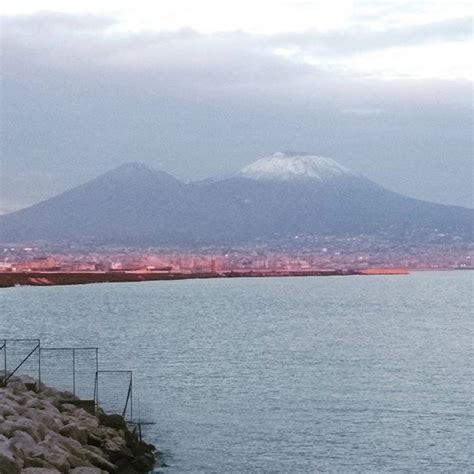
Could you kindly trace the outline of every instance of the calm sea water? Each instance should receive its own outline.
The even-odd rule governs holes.
[[[98,345],[101,349],[102,368],[134,369],[135,398],[140,397],[142,417],[157,423],[146,428],[146,437],[162,449],[169,467],[164,472],[473,472],[473,373],[472,272],[439,272],[397,276],[192,280],[187,281],[5,289],[0,292],[2,334],[9,336],[41,336],[43,345]]]

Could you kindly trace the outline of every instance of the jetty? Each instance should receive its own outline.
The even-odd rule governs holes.
[[[120,474],[139,474],[148,472],[161,463],[156,448],[141,438],[141,420],[133,416],[133,388],[131,371],[100,371],[98,364],[98,350],[94,348],[64,348],[42,347],[39,339],[0,339],[0,361],[3,368],[0,372],[0,474],[58,474],[62,473],[85,474],[115,473]],[[45,384],[44,379],[55,379],[65,390]],[[25,374],[25,372],[33,373],[35,377]],[[107,385],[110,381],[112,385],[107,391]],[[78,393],[83,393],[86,397],[79,397]]]
[[[192,272],[188,273],[167,271],[98,271],[76,272],[50,271],[16,271],[0,272],[0,287],[27,286],[44,286],[69,285],[112,282],[110,283],[127,282],[156,281],[185,280],[190,279],[231,278],[283,277],[335,276],[364,275],[399,275],[409,273],[404,269],[392,269],[343,270],[307,270],[291,271],[285,270],[281,271],[265,270],[232,271],[220,272]]]

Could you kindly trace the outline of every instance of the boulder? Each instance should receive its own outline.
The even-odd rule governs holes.
[[[88,436],[88,429],[76,423],[71,423],[66,425],[59,429],[59,432],[62,436],[74,439],[75,440],[82,444],[87,444]]]
[[[112,463],[102,456],[91,451],[84,449],[83,451],[84,455],[88,460],[92,464],[97,467],[110,473],[113,473],[117,471],[117,466]]]
[[[47,387],[40,391],[38,395],[39,398],[44,399],[53,400],[57,400],[60,396],[60,391],[54,388],[51,387]]]
[[[47,411],[48,412],[52,414],[59,415],[60,412],[49,400],[37,398],[32,398],[26,402],[25,405],[26,408],[34,408]]]
[[[29,409],[24,413],[24,417],[29,419],[33,421],[35,425],[44,427],[46,430],[44,431],[53,431],[58,432],[63,426],[62,421],[58,420],[54,415],[47,411],[38,409]],[[40,434],[41,436],[41,429]],[[41,437],[44,438],[44,436]]]
[[[10,401],[2,400],[0,407],[0,416],[1,416],[5,418],[10,416],[14,417],[18,417],[19,415],[18,411],[12,406],[14,402]]]
[[[28,433],[24,431],[15,431],[13,435],[10,439],[10,444],[11,450],[23,458],[28,457],[34,457],[42,455],[42,451],[38,444],[32,436]]]
[[[44,454],[44,459],[55,468],[62,473],[68,473],[71,467],[68,461],[66,454],[58,452],[50,451]]]
[[[7,382],[7,387],[12,390],[13,390],[14,393],[25,392],[27,392],[27,388],[24,383],[23,383],[19,381],[11,381]]]
[[[35,426],[30,419],[21,417],[14,420],[8,419],[0,425],[0,434],[2,434],[9,438],[11,438],[16,431],[23,431],[31,435],[31,436],[35,441],[39,442],[41,438],[38,430],[38,426]]]
[[[72,469],[69,474],[102,474],[105,472],[100,469],[101,468],[93,467],[79,467]]]
[[[74,456],[80,457],[82,452],[83,447],[80,442],[72,438],[68,438],[63,436],[59,434],[54,433],[55,436],[53,438],[53,434],[49,434],[52,440],[53,445],[58,447]]]
[[[21,474],[62,474],[57,469],[51,468],[45,468],[29,467],[21,470]]]
[[[67,458],[71,468],[86,467],[93,467],[91,463],[87,460],[82,457],[78,457],[74,455],[70,454],[69,454]]]
[[[59,407],[59,409],[61,412],[72,413],[78,408],[74,405],[70,403],[61,403]]]
[[[121,415],[115,414],[110,414],[110,415],[102,413],[101,415],[100,413],[99,419],[100,423],[108,427],[119,430],[120,429],[125,429],[126,427],[125,421],[123,417]]]
[[[26,457],[24,460],[24,468],[34,467],[36,468],[40,468],[55,469],[52,465],[40,457]]]
[[[21,471],[22,463],[15,457],[10,448],[10,441],[4,436],[0,434],[0,473],[5,474],[19,474]]]
[[[141,472],[148,472],[152,470],[154,465],[154,457],[148,453],[147,453],[137,456],[132,462],[132,464],[134,468]]]

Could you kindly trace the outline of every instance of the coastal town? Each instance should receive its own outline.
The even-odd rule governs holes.
[[[226,246],[210,246],[191,248],[176,247],[144,248],[100,246],[88,243],[38,244],[25,244],[0,247],[0,273],[17,272],[161,272],[189,274],[198,273],[243,272],[282,272],[341,271],[377,269],[432,270],[443,269],[472,269],[472,244],[441,235],[433,235],[429,242],[413,239],[397,243],[386,239],[361,235],[347,238],[304,236],[296,236],[291,240],[260,243],[256,242],[246,245]]]

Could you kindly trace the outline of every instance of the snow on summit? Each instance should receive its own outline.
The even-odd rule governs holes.
[[[330,158],[304,153],[277,152],[269,156],[264,157],[245,167],[239,172],[239,176],[251,179],[260,180],[272,180],[285,181],[297,179],[316,179],[322,182],[345,176],[354,176],[351,171]]]

